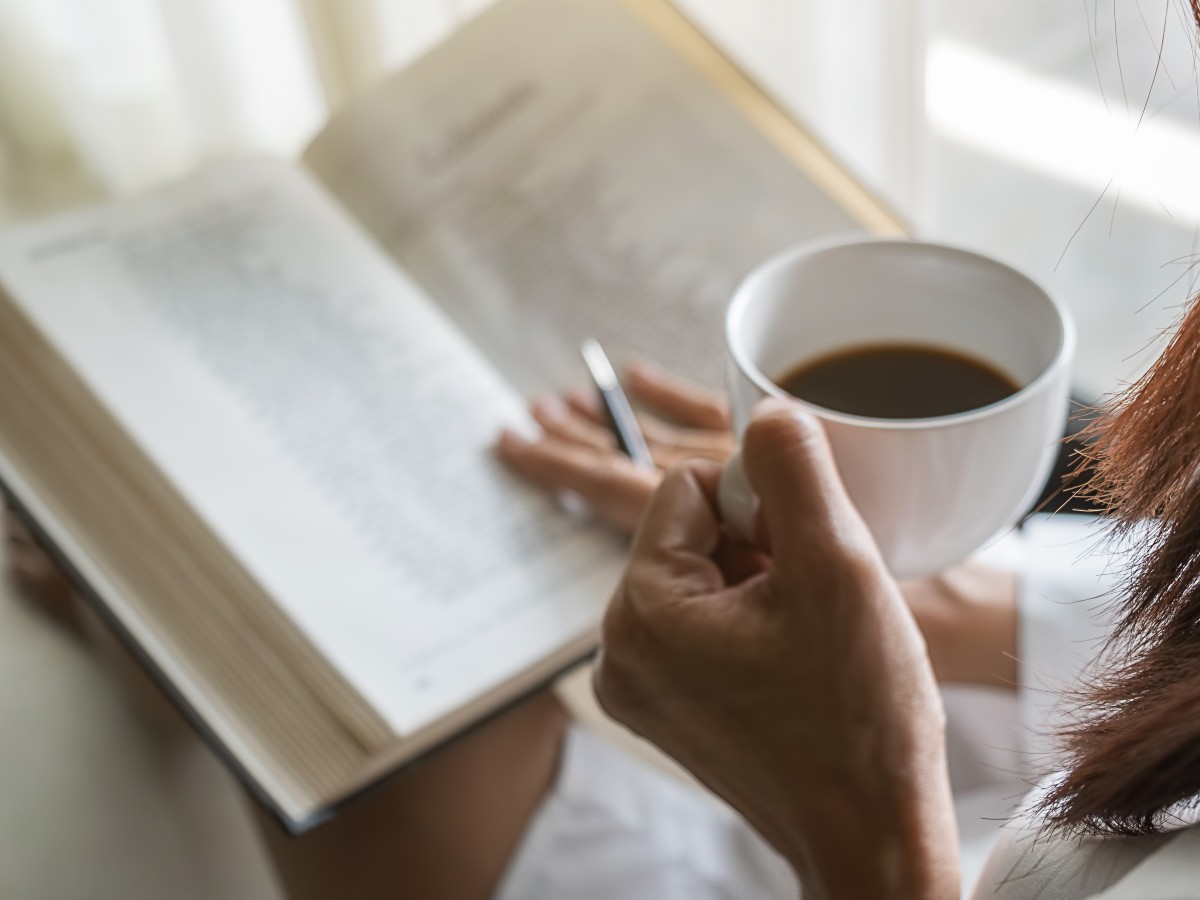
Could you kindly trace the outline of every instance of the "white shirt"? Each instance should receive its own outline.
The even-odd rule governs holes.
[[[961,837],[965,897],[1001,900],[1181,900],[1200,897],[1200,828],[1149,838],[1076,841],[1047,838],[1018,808],[1030,785],[1055,768],[1053,731],[1064,714],[1058,693],[1076,681],[1106,634],[1105,598],[1118,584],[1113,555],[1098,551],[1099,531],[1090,517],[1040,517],[984,554],[992,561],[1020,572],[1019,691],[947,688],[948,753]],[[712,797],[634,759],[578,727],[569,735],[557,784],[536,815],[497,893],[496,900],[765,900],[798,897],[798,886],[787,864],[733,812]]]

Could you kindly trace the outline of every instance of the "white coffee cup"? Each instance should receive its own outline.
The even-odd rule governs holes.
[[[1036,283],[1008,266],[972,252],[923,242],[849,237],[800,246],[776,256],[752,272],[737,289],[726,316],[730,395],[735,430],[743,434],[755,402],[766,396],[786,397],[822,420],[847,491],[872,532],[891,571],[899,578],[931,574],[969,555],[1012,526],[1036,498],[1052,466],[1067,413],[1069,368],[1075,334],[1069,315]],[[915,344],[952,350],[983,361],[1012,378],[1021,389],[997,403],[961,413],[925,419],[868,418],[828,410],[792,397],[771,380],[804,362],[847,348],[875,344]],[[727,466],[718,492],[722,516],[742,537],[753,535],[758,508],[738,455]]]

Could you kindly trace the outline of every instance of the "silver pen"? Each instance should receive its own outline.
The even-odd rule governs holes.
[[[605,352],[595,339],[587,339],[581,346],[581,352],[593,381],[596,386],[610,428],[620,449],[639,467],[652,469],[656,466],[628,399]]]

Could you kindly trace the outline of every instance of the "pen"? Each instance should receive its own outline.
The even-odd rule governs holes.
[[[655,464],[627,397],[621,387],[613,368],[600,344],[595,339],[587,339],[581,346],[581,352],[593,381],[596,385],[607,420],[619,447],[639,467],[653,469]]]

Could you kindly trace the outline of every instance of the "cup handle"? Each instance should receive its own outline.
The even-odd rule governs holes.
[[[727,462],[718,483],[717,500],[720,517],[735,537],[747,543],[754,543],[757,536],[757,525],[760,503],[748,481],[742,459],[742,453],[740,449]]]

